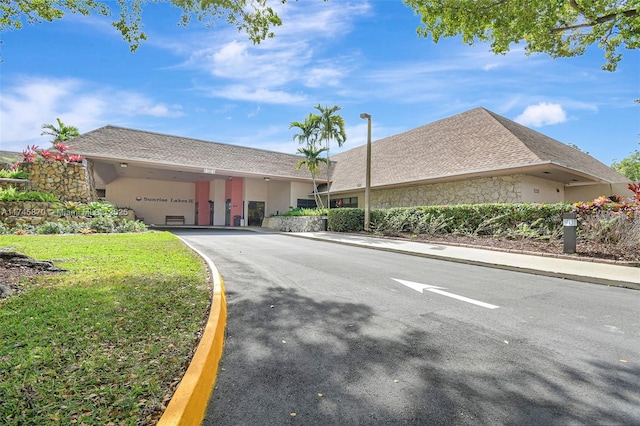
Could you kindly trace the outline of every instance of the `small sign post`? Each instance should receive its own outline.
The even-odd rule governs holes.
[[[564,248],[563,252],[567,254],[576,254],[576,239],[577,219],[577,215],[574,213],[565,213],[563,216],[563,226],[564,244]]]

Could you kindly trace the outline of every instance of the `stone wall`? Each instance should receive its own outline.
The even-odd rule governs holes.
[[[0,201],[0,221],[9,227],[20,225],[31,225],[36,226],[46,222],[53,222],[63,220],[78,222],[89,222],[94,216],[90,210],[80,213],[66,210],[62,208],[60,203],[38,202],[16,202]],[[136,218],[133,210],[126,208],[117,208],[117,217],[132,220]]]
[[[382,209],[397,207],[405,207],[427,205],[446,205],[492,203],[513,203],[522,201],[522,194],[521,175],[513,175],[440,183],[372,190],[371,195],[371,208]]]
[[[317,232],[325,230],[325,223],[321,216],[276,216],[272,217],[267,217],[263,219],[262,227],[278,230],[284,232]]]
[[[82,163],[65,163],[60,161],[48,162],[42,162],[38,161],[33,163],[22,163],[20,168],[29,173],[29,190],[52,194],[58,197],[61,201],[86,202],[97,201],[97,196],[90,175],[89,170]]]
[[[12,187],[19,191],[23,191],[28,190],[30,184],[29,180],[21,179],[0,178],[0,189],[6,190],[10,187]]]

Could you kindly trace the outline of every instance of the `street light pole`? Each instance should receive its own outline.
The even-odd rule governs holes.
[[[364,230],[369,233],[370,229],[370,198],[371,176],[371,123],[372,115],[365,113],[361,113],[360,118],[367,120],[367,142],[366,165],[365,199],[364,214]]]

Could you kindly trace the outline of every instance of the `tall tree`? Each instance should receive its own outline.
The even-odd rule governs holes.
[[[301,131],[294,135],[293,139],[297,141],[301,144],[304,144],[310,146],[315,146],[317,142],[319,134],[319,122],[318,117],[310,112],[303,122],[294,121],[289,124],[289,129],[297,128]]]
[[[119,10],[117,12],[119,19],[113,19],[112,24],[129,44],[132,52],[139,47],[141,41],[146,39],[141,18],[143,9],[148,0],[119,0],[115,1],[83,0],[18,0],[4,1],[0,2],[0,32],[22,28],[24,22],[31,24],[60,19],[67,13],[74,14],[112,16],[111,5],[116,4]],[[281,20],[274,10],[268,6],[269,0],[154,0],[159,3],[168,3],[183,10],[179,24],[187,26],[192,18],[205,22],[206,27],[214,26],[216,20],[223,19],[229,24],[236,26],[238,30],[246,33],[252,42],[257,43],[273,36],[272,28],[281,25]],[[284,4],[287,0],[279,0]]]
[[[619,161],[618,163],[615,159],[611,167],[615,170],[624,175],[628,178],[634,182],[640,183],[640,150],[636,150],[626,157]]]
[[[619,48],[640,49],[640,0],[511,0],[507,1],[489,0],[402,0],[421,17],[422,25],[417,31],[421,37],[431,36],[436,43],[443,37],[461,36],[464,43],[471,45],[477,41],[490,42],[492,52],[504,54],[509,51],[513,43],[523,42],[527,53],[546,53],[554,57],[570,57],[584,54],[587,47],[595,44],[604,51],[606,63],[602,68],[613,72],[622,57]]]
[[[52,124],[43,124],[42,127],[43,131],[40,135],[50,135],[54,137],[52,141],[53,145],[57,142],[64,142],[80,134],[77,127],[65,125],[58,117],[57,120],[57,127]]]
[[[331,165],[330,158],[330,144],[331,140],[335,140],[341,148],[346,140],[346,134],[344,128],[344,118],[336,113],[341,110],[341,107],[337,105],[331,107],[318,105],[315,108],[321,113],[317,116],[320,134],[320,139],[325,141],[327,164],[327,207],[331,209],[330,194],[330,169]]]
[[[314,196],[317,206],[324,209],[324,206],[318,192],[316,181],[316,177],[320,169],[320,164],[329,164],[327,157],[321,156],[327,149],[318,147],[313,144],[307,144],[306,146],[298,148],[297,153],[304,155],[305,158],[301,160],[297,163],[297,169],[300,169],[303,165],[307,167],[312,177]]]

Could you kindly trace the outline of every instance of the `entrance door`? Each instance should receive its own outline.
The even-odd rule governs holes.
[[[257,201],[249,201],[248,206],[248,226],[261,226],[265,215],[265,202]]]
[[[227,199],[225,203],[225,226],[231,226],[231,199]]]

